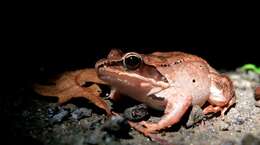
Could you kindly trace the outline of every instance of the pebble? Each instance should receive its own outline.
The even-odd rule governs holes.
[[[124,117],[131,121],[140,121],[146,119],[148,116],[149,118],[148,108],[145,104],[142,104],[138,105],[128,108],[124,111]]]
[[[251,71],[246,72],[242,73],[242,75],[241,76],[245,79],[252,81],[259,82],[260,80],[259,75],[258,74]]]
[[[48,116],[47,114],[48,118],[52,118],[55,114],[59,113],[62,108],[59,106],[52,106],[47,109]]]
[[[53,125],[53,123],[58,123],[62,121],[63,119],[69,115],[69,112],[66,110],[61,109],[61,111],[57,114],[53,116],[50,120],[50,121]]]
[[[223,121],[221,121],[219,125],[221,131],[228,131],[229,129],[229,124]]]
[[[89,129],[91,125],[91,123],[87,118],[83,118],[85,119],[81,119],[79,122],[79,124],[82,128],[86,129]]]
[[[235,127],[235,131],[238,132],[242,132],[241,128],[239,127]]]
[[[126,119],[120,116],[112,116],[111,119],[105,121],[105,123],[100,127],[96,127],[92,134],[88,137],[86,141],[88,144],[97,145],[97,144],[100,145],[100,144],[105,145],[119,145],[121,144],[118,138],[119,138],[118,135],[122,135],[129,132],[130,128],[130,127]]]
[[[79,108],[75,105],[73,104],[67,104],[63,106],[62,107],[62,108],[69,111],[70,112],[72,112],[76,110],[77,109]]]
[[[69,117],[73,119],[74,120],[79,120],[85,117],[90,117],[92,115],[92,111],[91,109],[83,108],[78,108],[76,105],[72,104],[68,104],[61,107],[59,106],[55,106],[48,108],[48,117],[51,123],[58,123],[64,120],[64,119]]]
[[[127,121],[127,119],[121,116],[112,116],[111,119],[106,121],[102,127],[102,130],[104,130],[111,133],[117,133],[128,132],[130,130],[130,126]]]
[[[71,113],[71,117],[76,120],[79,120],[85,117],[90,117],[92,113],[92,110],[84,108],[80,108],[78,109],[77,109]]]
[[[195,104],[192,108],[191,112],[188,119],[187,124],[186,122],[186,127],[190,127],[194,125],[196,123],[202,120],[205,116],[203,113],[203,111],[200,106],[196,105]]]
[[[91,122],[93,123],[90,123],[89,128],[90,130],[94,130],[101,127],[102,125],[103,123],[104,125],[104,118],[98,119],[100,118],[97,119]]]
[[[87,144],[94,145],[121,145],[120,141],[112,135],[108,134],[107,132],[103,132],[103,131],[98,130],[96,131],[95,131],[85,140]]]
[[[234,124],[241,125],[245,122],[245,118],[240,116],[240,115],[236,117],[234,121]]]

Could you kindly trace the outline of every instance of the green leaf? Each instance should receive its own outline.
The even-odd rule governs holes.
[[[260,67],[258,67],[254,64],[247,64],[243,65],[240,69],[243,71],[252,71],[258,74],[260,74]]]

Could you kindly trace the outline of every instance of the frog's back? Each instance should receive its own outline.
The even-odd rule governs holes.
[[[169,88],[172,92],[176,94],[181,93],[184,95],[189,95],[193,97],[193,104],[202,105],[205,103],[209,95],[210,81],[209,75],[211,71],[211,68],[206,61],[199,57],[194,55],[181,52],[157,52],[152,54],[153,59],[157,60],[157,68],[161,74],[162,72],[163,76],[165,76],[171,85],[171,88]]]
[[[162,64],[165,60],[165,63],[175,64],[183,61],[189,62],[187,61],[202,61],[206,63],[208,63],[205,60],[200,57],[199,57],[195,55],[182,52],[177,51],[175,52],[155,52],[150,55],[153,57],[164,58],[162,59],[161,60]]]

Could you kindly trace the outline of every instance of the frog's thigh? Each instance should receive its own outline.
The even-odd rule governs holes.
[[[210,75],[211,79],[210,93],[209,100],[210,104],[222,107],[227,105],[232,98],[234,98],[234,93],[233,86],[231,80],[229,80],[229,78],[223,75],[213,74]]]
[[[208,102],[212,105],[207,106],[203,111],[204,114],[213,113],[217,113],[215,112],[221,111],[222,116],[224,116],[225,111],[231,106],[235,103],[235,99],[232,88],[232,84],[231,83],[226,77],[213,74],[212,77],[213,78],[211,84],[210,91],[210,95],[208,99]]]
[[[164,115],[160,121],[158,123],[159,128],[164,128],[169,127],[174,124],[180,121],[180,120],[184,114],[185,114],[189,107],[192,103],[192,98],[191,96],[187,96],[177,95],[179,96],[169,97],[168,100],[165,111]]]
[[[203,113],[206,114],[211,113],[215,113],[223,110],[223,108],[221,107],[223,107],[227,104],[229,100],[224,97],[223,93],[224,92],[215,86],[213,84],[210,88],[210,95],[208,99],[208,102],[211,104],[205,108],[204,107]]]

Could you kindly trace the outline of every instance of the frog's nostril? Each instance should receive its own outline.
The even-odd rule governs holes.
[[[194,79],[191,81],[194,83],[197,81]]]

